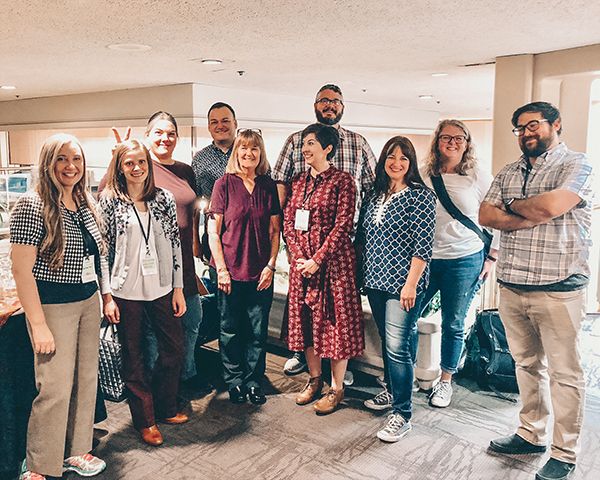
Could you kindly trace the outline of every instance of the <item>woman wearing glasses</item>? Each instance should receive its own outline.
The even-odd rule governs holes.
[[[275,183],[267,173],[269,167],[263,140],[259,130],[240,130],[235,140],[224,176],[215,183],[211,199],[210,212],[211,218],[208,223],[209,243],[212,256],[211,265],[216,270],[218,283],[218,306],[221,318],[220,347],[224,376],[232,403],[241,404],[247,400],[256,405],[264,404],[266,400],[261,384],[265,369],[265,347],[269,314],[273,297],[273,281],[279,244],[281,211]]]
[[[449,406],[452,396],[451,378],[457,371],[464,344],[464,325],[467,312],[480,284],[488,275],[497,257],[498,237],[492,243],[492,247],[486,257],[483,242],[478,234],[450,215],[440,200],[438,191],[438,200],[436,206],[436,225],[429,286],[425,294],[422,305],[426,306],[436,292],[440,291],[442,322],[441,360],[441,380],[434,388],[430,397],[430,405],[442,408]],[[433,188],[432,178],[437,177],[442,180],[451,202],[480,229],[478,222],[479,207],[493,180],[493,176],[478,165],[471,134],[465,124],[457,120],[442,120],[435,132],[426,166],[421,173],[427,186]]]

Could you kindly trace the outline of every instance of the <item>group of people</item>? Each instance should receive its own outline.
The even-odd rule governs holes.
[[[583,154],[570,152],[558,137],[562,128],[559,111],[542,101],[521,107],[511,119],[524,157],[503,169],[495,178],[478,165],[469,128],[458,120],[442,120],[435,131],[427,159],[420,170],[415,149],[408,137],[396,136],[386,142],[377,160],[363,136],[339,126],[344,110],[342,91],[330,83],[318,90],[314,104],[317,122],[290,136],[271,171],[260,129],[238,129],[233,107],[219,101],[208,111],[208,128],[214,142],[194,155],[191,167],[172,158],[178,135],[176,119],[164,111],[150,117],[143,141],[118,136],[97,204],[87,191],[83,150],[75,137],[57,134],[46,141],[40,154],[38,187],[18,201],[11,218],[12,266],[34,349],[36,382],[39,392],[33,404],[21,478],[37,480],[71,470],[88,477],[104,470],[106,463],[90,454],[96,389],[100,316],[118,325],[124,353],[124,374],[134,426],[146,444],[158,446],[164,441],[156,422],[180,424],[189,420],[176,403],[181,383],[195,378],[194,349],[202,317],[192,252],[194,204],[198,195],[210,199],[207,225],[211,274],[216,283],[221,328],[219,342],[224,377],[231,403],[264,404],[265,347],[277,257],[282,237],[289,258],[289,287],[284,330],[297,372],[305,361],[310,377],[295,399],[298,405],[312,404],[320,416],[336,411],[343,399],[348,360],[361,355],[365,344],[360,290],[366,294],[381,338],[384,372],[381,392],[364,403],[369,410],[392,410],[377,435],[384,442],[396,442],[411,430],[412,403],[417,321],[424,307],[439,291],[442,317],[441,378],[429,396],[432,407],[450,406],[453,381],[464,346],[465,317],[476,291],[495,263],[501,288],[500,310],[516,365],[523,406],[517,434],[492,441],[489,448],[502,454],[545,452],[550,396],[554,407],[554,433],[551,458],[538,474],[540,478],[568,478],[575,466],[583,411],[584,385],[577,344],[589,268],[587,264],[592,195],[591,166]],[[330,387],[324,392],[322,359],[330,359]],[[495,229],[493,239],[480,225]]]

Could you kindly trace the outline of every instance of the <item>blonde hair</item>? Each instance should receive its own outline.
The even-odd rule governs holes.
[[[234,142],[231,154],[226,167],[226,173],[237,174],[244,173],[239,163],[237,152],[242,144],[250,144],[254,146],[258,146],[260,150],[260,157],[259,162],[256,168],[256,175],[264,175],[269,169],[269,165],[266,154],[266,151],[262,137],[259,133],[251,130],[244,130],[239,133]]]
[[[73,187],[72,196],[79,206],[86,205],[90,211],[97,224],[100,225],[100,220],[94,207],[94,202],[86,187],[86,162],[82,147],[78,139],[71,135],[61,133],[52,136],[45,140],[40,152],[36,190],[42,202],[42,217],[46,233],[39,248],[39,253],[47,262],[51,269],[56,270],[62,268],[64,260],[65,243],[64,226],[60,208],[64,193],[63,187],[56,176],[55,169],[57,158],[61,149],[66,145],[71,144],[77,146],[80,150],[83,162],[83,176]],[[104,245],[99,245],[100,251],[104,253]]]
[[[446,119],[439,122],[433,136],[429,154],[428,153],[426,172],[428,176],[439,176],[441,172],[442,163],[438,146],[439,141],[439,137],[443,129],[447,126],[454,126],[461,129],[465,133],[467,143],[465,151],[461,160],[456,169],[456,173],[462,175],[466,175],[468,171],[475,167],[477,160],[475,150],[470,131],[462,121],[454,119]]]
[[[153,170],[153,162],[149,152],[145,145],[139,140],[133,139],[118,144],[114,150],[112,158],[107,170],[106,176],[107,180],[106,186],[101,195],[107,198],[117,198],[126,202],[132,202],[128,192],[126,180],[122,170],[123,159],[129,152],[140,151],[145,155],[148,167],[148,174],[145,181],[141,200],[146,201],[154,199],[156,195],[156,189]]]

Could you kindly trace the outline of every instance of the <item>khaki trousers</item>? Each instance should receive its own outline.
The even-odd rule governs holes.
[[[516,363],[516,373],[522,403],[517,434],[532,444],[541,445],[547,443],[547,426],[551,404],[554,417],[551,457],[566,462],[575,463],[580,448],[579,441],[583,420],[583,411],[585,399],[585,382],[578,345],[581,322],[585,315],[585,289],[568,292],[526,292],[500,286],[499,312],[506,330],[509,346]]]
[[[34,354],[35,377],[38,394],[33,403],[28,426],[27,447],[27,468],[31,471],[49,476],[61,477],[64,458],[87,453],[91,450],[92,444],[94,413],[97,386],[100,314],[99,295],[96,293],[86,300],[65,304],[42,305],[47,324],[53,335],[56,347],[55,353],[50,355]]]

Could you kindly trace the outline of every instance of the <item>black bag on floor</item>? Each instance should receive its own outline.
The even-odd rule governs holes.
[[[502,393],[518,393],[518,388],[515,371],[515,363],[511,355],[507,342],[505,330],[497,309],[480,311],[477,315],[475,323],[466,341],[466,357],[464,369],[464,374],[476,380],[481,388],[492,391],[504,399],[515,402],[517,400]]]

